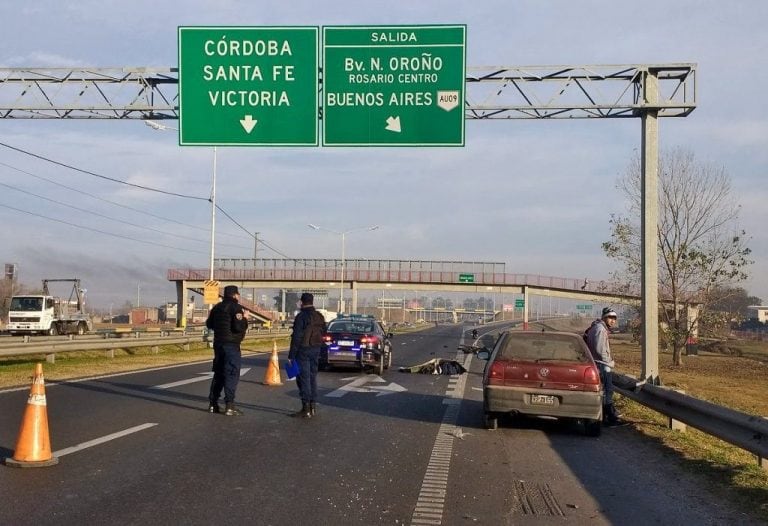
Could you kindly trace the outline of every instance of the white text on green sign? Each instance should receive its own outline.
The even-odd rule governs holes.
[[[181,145],[318,145],[317,115],[318,69],[318,27],[178,27],[179,63],[179,139]]]
[[[464,98],[466,26],[458,26],[323,27],[323,144],[368,146],[385,145],[411,145],[462,146],[464,142]]]

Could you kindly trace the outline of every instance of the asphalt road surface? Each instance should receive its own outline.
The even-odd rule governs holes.
[[[447,325],[394,337],[394,366],[381,377],[353,370],[335,370],[319,373],[321,395],[317,416],[307,420],[287,416],[300,406],[294,381],[277,387],[262,385],[269,355],[246,356],[236,400],[244,416],[228,417],[206,413],[210,363],[187,365],[46,386],[52,446],[60,460],[57,466],[35,469],[16,469],[0,465],[0,524],[122,524],[254,524],[258,525],[549,524],[697,524],[748,524],[755,523],[708,493],[694,477],[669,465],[655,448],[629,428],[606,430],[600,438],[587,438],[575,424],[533,420],[503,424],[496,432],[482,429],[481,375],[484,362],[455,350],[473,327]],[[0,391],[0,457],[11,456],[29,390]],[[435,358],[460,359],[471,371],[461,376],[406,374],[397,369]],[[481,336],[492,339],[492,327],[482,327]]]

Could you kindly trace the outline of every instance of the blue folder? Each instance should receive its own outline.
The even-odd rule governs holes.
[[[285,368],[287,376],[290,379],[295,378],[299,373],[299,363],[295,360],[285,362]]]

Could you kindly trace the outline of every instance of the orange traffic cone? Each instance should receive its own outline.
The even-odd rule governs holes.
[[[52,455],[49,434],[43,371],[42,363],[37,363],[35,369],[35,373],[22,422],[13,457],[5,459],[6,465],[14,467],[43,467],[58,464],[58,459]]]
[[[283,385],[281,378],[281,376],[278,358],[276,341],[273,340],[273,348],[271,357],[265,374],[264,383],[266,385],[274,385],[278,386]]]

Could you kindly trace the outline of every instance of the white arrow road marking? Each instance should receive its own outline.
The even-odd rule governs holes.
[[[182,380],[165,384],[163,384],[151,387],[151,389],[166,389],[183,385],[207,380],[213,377],[214,372],[207,372],[203,373],[198,373],[199,376],[194,378]],[[240,372],[240,376],[242,376],[250,370],[250,368],[242,368]]]
[[[60,457],[94,446],[152,427],[159,425],[156,423],[147,423],[95,439],[81,443],[77,445],[51,453],[56,457]]]
[[[241,119],[240,122],[246,132],[246,133],[250,134],[253,129],[259,120],[253,120],[252,115],[245,115],[244,119]]]
[[[400,392],[404,392],[408,390],[396,383],[390,383],[389,385],[383,386],[375,385],[377,386],[370,386],[369,389],[376,391],[381,391],[376,394],[377,397]]]
[[[387,123],[386,130],[399,133],[401,132],[401,127],[400,120],[399,116],[395,117],[389,116],[386,121]]]
[[[374,383],[386,383],[386,380],[375,374],[368,374],[364,376],[342,378],[342,381],[353,380],[353,381],[325,395],[328,397],[342,397],[350,392],[370,393],[377,392],[377,397],[394,393],[399,392],[407,391],[407,389],[395,383],[391,383],[385,386],[375,385],[370,385],[363,387],[365,384]]]

